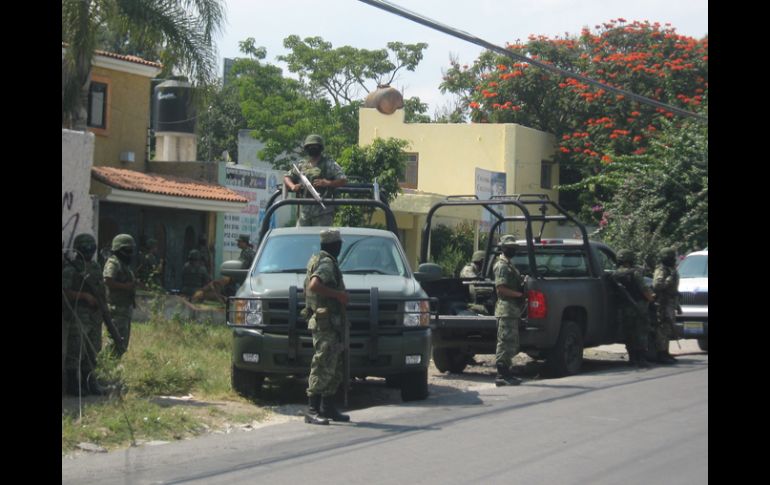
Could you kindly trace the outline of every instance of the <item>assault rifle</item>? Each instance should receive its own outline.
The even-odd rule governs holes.
[[[313,186],[309,180],[301,171],[294,162],[292,165],[292,171],[300,178],[300,182],[306,190],[321,206],[323,209],[327,209],[323,203],[320,195]]]

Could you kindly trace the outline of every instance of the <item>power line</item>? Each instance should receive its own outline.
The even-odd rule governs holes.
[[[426,17],[384,0],[359,0],[359,1],[384,10],[442,32],[507,56],[556,73],[565,77],[578,79],[582,81],[625,96],[641,103],[658,107],[683,116],[691,117],[703,122],[708,122],[708,117],[691,111],[686,110],[619,88],[611,86],[571,72],[527,57],[491,43],[465,32],[435,21]]]

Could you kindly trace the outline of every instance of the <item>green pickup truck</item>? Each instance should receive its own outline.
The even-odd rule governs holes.
[[[390,386],[399,386],[403,401],[424,400],[428,395],[428,369],[430,362],[431,328],[430,299],[413,275],[398,237],[394,216],[387,205],[376,199],[330,199],[322,200],[327,207],[347,205],[373,207],[384,211],[388,230],[340,226],[343,245],[338,259],[350,300],[346,308],[350,333],[350,377],[384,377]],[[243,282],[235,296],[228,300],[227,323],[233,330],[232,388],[245,397],[257,396],[265,379],[274,376],[306,376],[309,372],[313,351],[312,336],[301,313],[304,306],[304,282],[308,259],[320,250],[319,234],[324,227],[269,228],[270,217],[282,207],[317,203],[311,199],[279,199],[279,191],[269,201],[257,243],[256,257],[248,270],[226,269],[234,266],[233,262],[222,263],[223,273]],[[345,188],[338,188],[336,193],[344,192]]]

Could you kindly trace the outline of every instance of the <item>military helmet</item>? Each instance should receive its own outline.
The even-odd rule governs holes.
[[[502,248],[516,248],[517,246],[516,240],[515,236],[511,235],[505,235],[500,239],[499,246]]]
[[[340,231],[337,229],[326,229],[320,232],[320,242],[323,244],[327,244],[342,241]]]
[[[303,148],[308,146],[309,145],[319,145],[324,148],[324,144],[323,139],[320,135],[316,134],[312,134],[307,136],[303,144]]]
[[[201,259],[201,255],[199,250],[193,249],[188,254],[188,259],[192,261],[200,260]]]
[[[133,250],[135,247],[135,242],[134,238],[130,235],[126,234],[120,234],[115,236],[112,242],[111,250],[114,252],[124,248],[129,248]]]
[[[616,257],[618,264],[631,264],[631,265],[635,264],[635,258],[634,253],[630,250],[626,249],[622,249],[617,252]]]
[[[671,260],[675,259],[676,255],[676,252],[674,248],[668,247],[660,250],[658,254],[660,260],[662,261],[667,260]]]
[[[478,262],[482,262],[484,259],[486,253],[482,250],[479,250],[474,252],[472,256],[471,261],[475,263]]]
[[[250,236],[247,234],[240,234],[237,240],[240,242],[243,242],[249,244],[250,242]]]
[[[86,233],[82,233],[75,237],[73,244],[73,249],[82,252],[95,249],[96,247],[96,242],[94,237],[90,234]]]

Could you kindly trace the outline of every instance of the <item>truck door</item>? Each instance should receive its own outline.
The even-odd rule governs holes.
[[[612,272],[616,270],[615,258],[609,251],[604,248],[598,247],[595,253],[602,275],[601,274],[605,312],[605,327],[607,330],[604,338],[606,343],[612,343],[617,342],[620,335],[621,335],[618,318],[618,297],[616,288],[614,282],[610,280]]]

